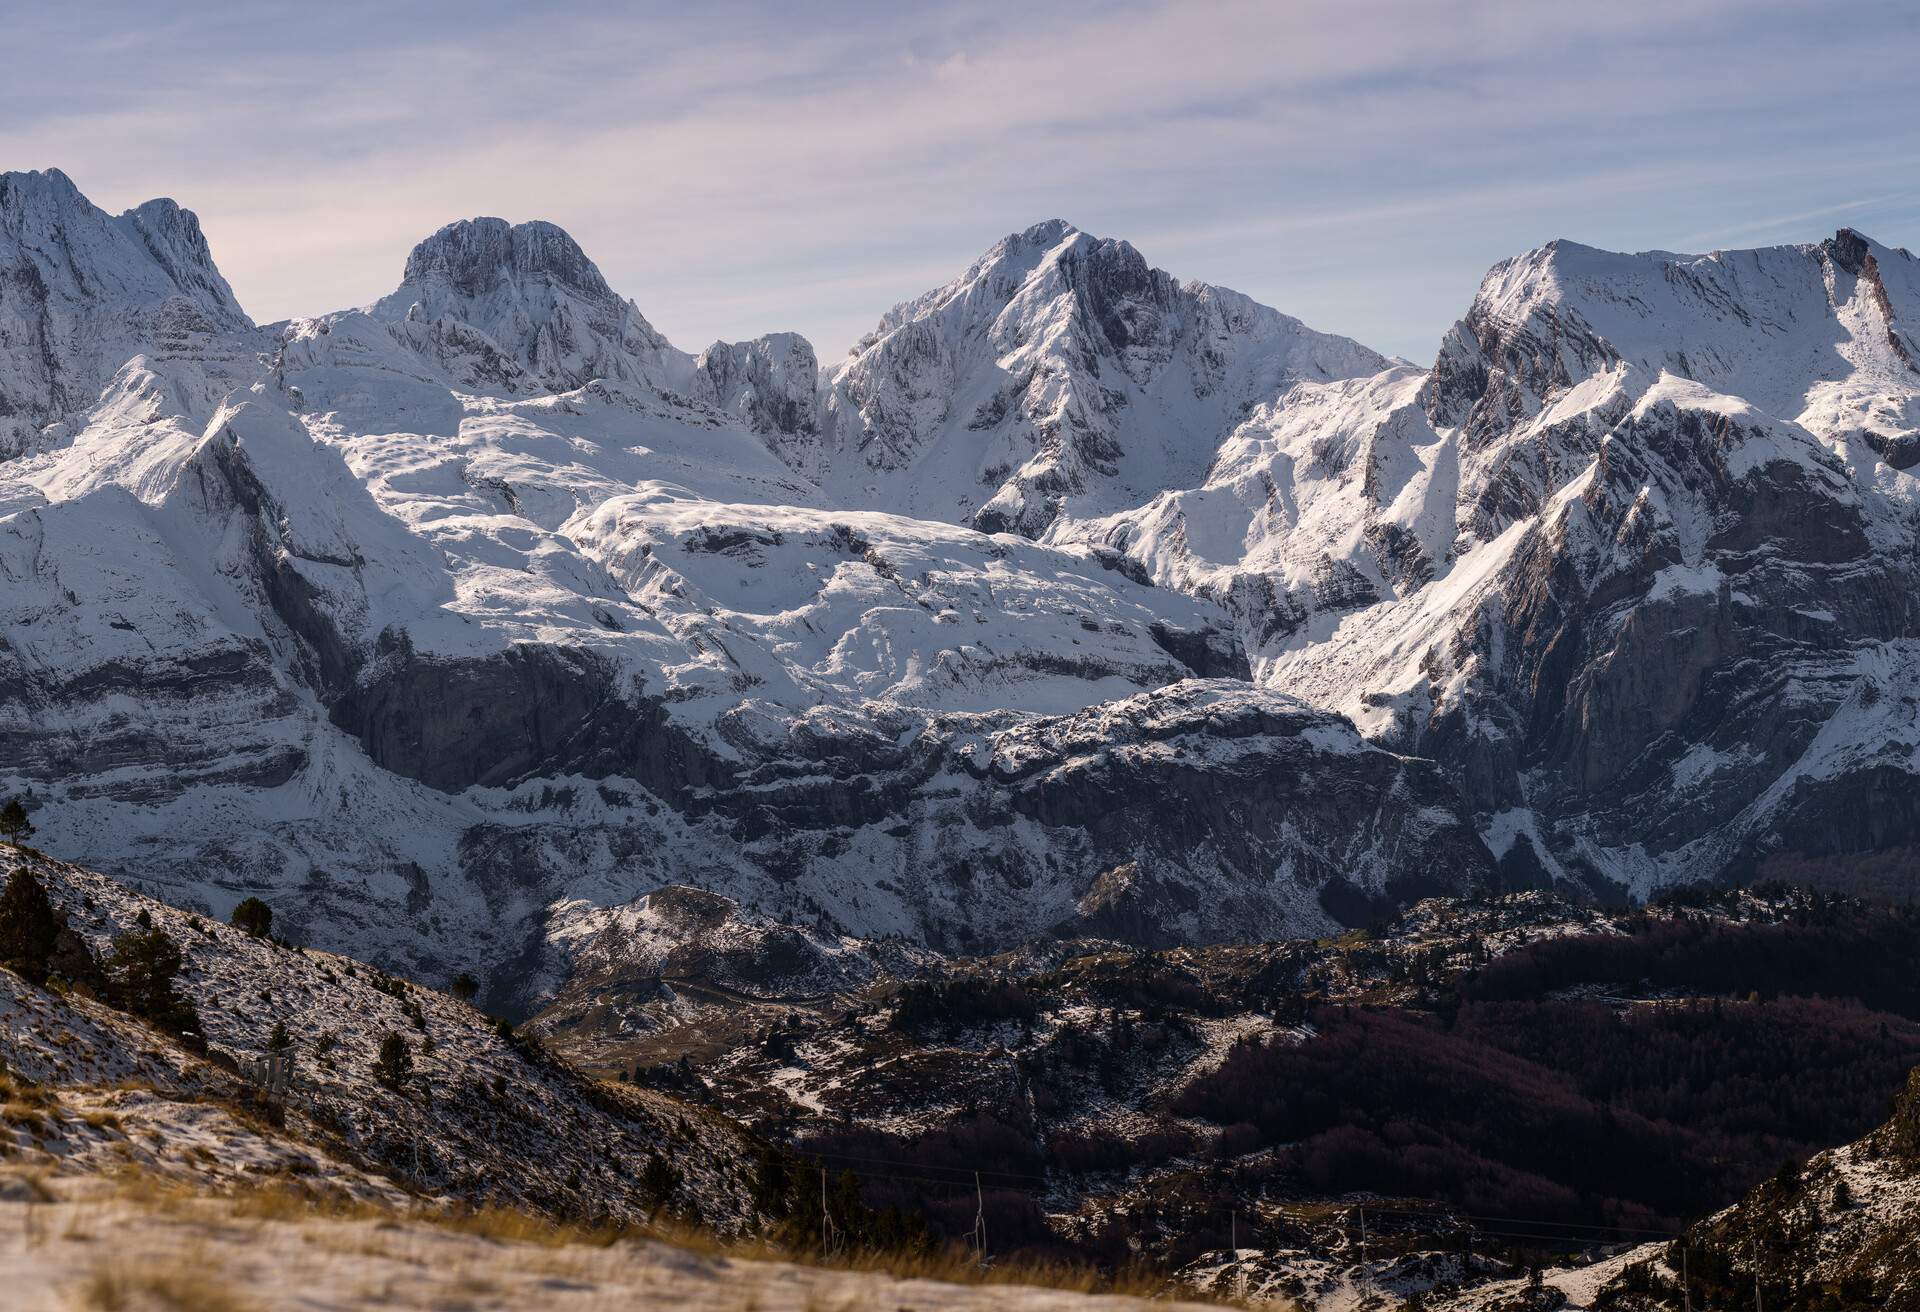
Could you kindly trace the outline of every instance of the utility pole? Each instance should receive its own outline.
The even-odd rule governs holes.
[[[975,1171],[977,1213],[976,1214],[975,1232],[980,1266],[984,1269],[987,1264],[986,1241],[986,1225],[984,1215],[984,1199],[979,1172]]]
[[[1683,1236],[1681,1240],[1682,1262],[1682,1277],[1684,1312],[1692,1312],[1690,1278],[1688,1272],[1688,1247]]]
[[[1244,1300],[1246,1292],[1246,1271],[1239,1257],[1239,1248],[1237,1236],[1237,1207],[1231,1211],[1231,1238],[1235,1276],[1236,1297]]]
[[[1757,1258],[1757,1245],[1754,1237],[1750,1232],[1749,1239],[1749,1254],[1754,1276],[1754,1290],[1755,1312],[1764,1312],[1761,1284],[1760,1271]]]

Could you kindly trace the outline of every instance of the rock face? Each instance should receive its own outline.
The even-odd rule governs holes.
[[[980,804],[1003,795],[1013,814],[1046,829],[1048,848],[1066,851],[1085,843],[1100,873],[1078,895],[1059,932],[1112,937],[1157,946],[1279,936],[1287,925],[1358,925],[1434,891],[1490,883],[1492,873],[1484,847],[1459,816],[1458,795],[1430,761],[1395,756],[1366,743],[1347,722],[1280,695],[1233,683],[1191,681],[1062,717],[1018,726],[996,736],[984,775],[991,788]],[[1274,872],[1265,883],[1245,878],[1255,870]]]
[[[368,310],[374,318],[393,324],[395,332],[467,385],[525,391],[567,390],[592,380],[647,385],[686,380],[685,364],[631,302],[618,297],[573,239],[554,225],[538,222],[510,225],[493,217],[451,223],[417,245],[407,259],[400,288]]]
[[[700,379],[696,394],[755,433],[777,436],[776,449],[799,447],[816,438],[819,430],[818,365],[811,343],[795,333],[775,333],[746,343],[714,343],[694,361]]]

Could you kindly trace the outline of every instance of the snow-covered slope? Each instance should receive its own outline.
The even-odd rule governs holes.
[[[54,369],[95,391],[0,470],[0,792],[27,791],[44,841],[219,915],[245,892],[266,896],[301,935],[429,975],[477,965],[497,1006],[515,1008],[565,980],[581,924],[667,884],[708,886],[790,921],[938,943],[1007,944],[1094,913],[1152,939],[1325,928],[1403,890],[1476,882],[1489,868],[1450,788],[1428,766],[1364,745],[1337,719],[1254,689],[1227,609],[1162,586],[1116,550],[984,532],[960,522],[958,499],[914,518],[924,469],[869,489],[842,456],[868,468],[803,340],[780,334],[688,356],[663,340],[558,228],[481,219],[449,225],[414,248],[395,293],[369,307],[253,330],[234,309],[206,350],[164,356],[91,329]],[[1214,433],[1271,385],[1378,363],[1370,354],[1213,288],[1179,288],[1131,251],[1050,226],[1001,250],[1025,270],[973,274],[1005,331],[1033,336],[1030,363],[1078,397],[1097,366],[1145,426],[1102,429],[1146,462],[1085,485],[1103,506],[1207,465]],[[74,284],[79,324],[135,322],[92,276]],[[127,286],[172,286],[159,253],[117,248]],[[121,231],[59,180],[71,230]],[[1103,752],[1094,737],[1145,716],[1148,745]],[[24,218],[5,230],[10,246],[50,260]],[[998,774],[1000,753],[1025,737],[1028,774]],[[1218,832],[1169,812],[1184,797],[1217,818]],[[1417,849],[1439,834],[1445,860]]]
[[[1062,514],[1089,515],[1133,505],[1163,489],[1190,486],[1206,474],[1222,437],[1247,410],[1301,380],[1341,379],[1373,373],[1388,362],[1356,342],[1319,333],[1236,292],[1196,282],[1182,283],[1149,265],[1128,242],[1098,239],[1056,219],[1002,239],[957,280],[893,309],[828,377],[821,442],[796,461],[840,499],[908,508],[912,513],[1037,536]]]

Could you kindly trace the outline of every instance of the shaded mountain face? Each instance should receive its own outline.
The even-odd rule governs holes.
[[[1115,549],[992,533],[841,482],[833,386],[819,384],[811,347],[788,334],[686,354],[667,344],[558,228],[481,219],[448,226],[414,249],[395,293],[372,306],[257,330],[207,299],[205,349],[121,355],[141,344],[85,337],[106,370],[75,416],[35,429],[24,453],[0,464],[0,791],[28,794],[43,843],[94,858],[215,915],[249,892],[268,899],[295,933],[428,975],[483,971],[490,1004],[518,1010],[585,970],[620,972],[617,910],[670,884],[711,888],[784,923],[968,949],[1012,945],[1064,928],[1160,942],[1338,928],[1408,895],[1498,878],[1455,788],[1433,765],[1365,742],[1342,717],[1257,686],[1230,612],[1212,599],[1162,587]],[[1075,332],[1097,330],[1111,387],[1195,389],[1203,323],[1232,338],[1209,366],[1219,415],[1311,359],[1323,341],[1276,313],[1146,271],[1129,249],[1058,231],[1034,287]],[[74,283],[78,324],[126,319],[92,277]],[[1171,427],[1152,441],[1192,443],[1191,464],[1205,466],[1204,435]],[[142,278],[177,289],[156,256]]]
[[[1616,1308],[1634,1312],[1674,1312],[1693,1307],[1758,1305],[1791,1310],[1831,1307],[1906,1310],[1920,1306],[1920,1162],[1920,1069],[1915,1069],[1885,1124],[1854,1141],[1801,1162],[1789,1161],[1737,1203],[1689,1226],[1671,1243],[1646,1244],[1606,1259],[1549,1273],[1548,1284],[1570,1295],[1553,1305],[1570,1310]],[[1509,1305],[1523,1290],[1518,1279],[1469,1289],[1431,1304],[1452,1312],[1480,1312]]]

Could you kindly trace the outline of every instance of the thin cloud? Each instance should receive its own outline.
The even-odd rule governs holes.
[[[447,220],[482,213],[561,222],[668,335],[687,345],[797,326],[831,358],[897,298],[956,273],[994,237],[1055,214],[1137,242],[1156,263],[1237,286],[1317,323],[1403,354],[1426,355],[1492,261],[1562,232],[1603,246],[1671,246],[1769,233],[1854,211],[1902,157],[1915,107],[1916,20],[1898,5],[1851,5],[1852,13],[1720,0],[1636,0],[1612,5],[1220,3],[947,4],[877,12],[865,5],[667,7],[503,6],[196,7],[169,17],[32,14],[15,42],[76,57],[20,60],[0,103],[11,167],[58,164],[111,209],[168,193],[199,211],[224,269],[249,310],[268,319],[363,303],[391,289],[409,245]],[[1366,241],[1364,262],[1324,242]]]

